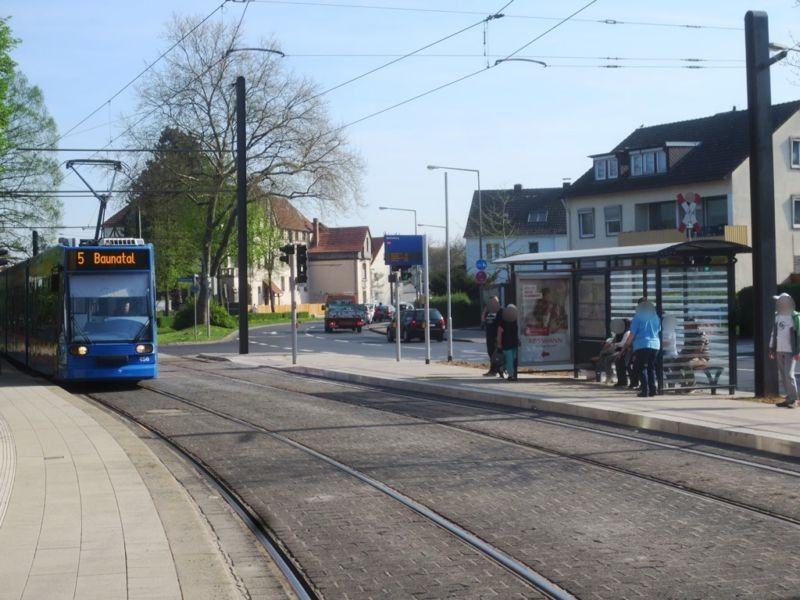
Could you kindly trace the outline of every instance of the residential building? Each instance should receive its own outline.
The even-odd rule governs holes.
[[[343,227],[328,227],[315,220],[313,224],[313,242],[308,254],[309,262],[309,270],[310,302],[323,303],[329,294],[352,294],[362,303],[373,301],[373,239],[367,226]]]
[[[372,291],[370,298],[372,302],[379,303],[392,304],[390,288],[388,280],[390,269],[385,263],[385,237],[372,237],[371,285]]]
[[[693,237],[718,237],[751,245],[748,130],[747,111],[734,110],[703,118],[638,128],[608,152],[590,156],[593,164],[566,192],[571,249],[578,249],[677,241]],[[800,101],[774,105],[772,111],[777,253],[776,274],[781,282],[800,270]],[[740,255],[736,268],[737,287],[752,283],[752,263],[750,255]],[[686,229],[681,226],[688,209],[693,210],[697,225]],[[698,201],[691,207],[682,200]]]
[[[512,189],[482,190],[479,209],[478,192],[474,192],[464,235],[466,247],[466,268],[471,275],[477,271],[476,264],[481,255],[479,242],[482,222],[483,251],[482,256],[488,263],[487,273],[489,283],[498,285],[507,282],[507,269],[492,264],[493,260],[511,255],[568,249],[566,213],[562,199],[563,187],[543,188],[525,188],[517,183]]]

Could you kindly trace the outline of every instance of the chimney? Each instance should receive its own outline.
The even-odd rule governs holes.
[[[523,187],[521,183],[516,183],[518,184],[514,184],[513,189],[516,192],[522,191]]]
[[[571,179],[569,178],[564,178],[562,181],[562,189],[567,189],[570,187],[571,183]]]
[[[313,220],[313,234],[314,238],[311,245],[316,246],[319,242],[320,227],[319,219],[315,217]]]

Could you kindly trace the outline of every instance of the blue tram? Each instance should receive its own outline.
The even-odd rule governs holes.
[[[0,272],[0,349],[7,357],[36,371],[60,381],[142,380],[157,377],[157,358],[153,246],[136,239],[106,239],[87,245],[61,245],[50,248],[30,259]]]

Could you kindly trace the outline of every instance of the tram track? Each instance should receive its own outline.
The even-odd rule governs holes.
[[[578,454],[561,451],[542,445],[476,429],[465,425],[426,417],[406,411],[356,400],[325,396],[327,400],[395,415],[405,416],[419,421],[517,447],[535,451],[557,458],[566,459],[660,485],[676,491],[787,523],[800,528],[800,519],[692,486],[679,483],[668,479],[612,464]],[[572,424],[538,417],[536,421],[563,428],[577,430],[643,444],[648,446],[680,452],[800,479],[800,472],[773,466],[660,441],[651,440],[628,434],[608,431],[586,425]],[[392,397],[474,408],[476,403],[456,401],[452,399],[393,392],[384,388],[345,383],[318,377],[312,377],[326,383],[354,390],[378,391]],[[299,393],[314,396],[313,393],[297,391],[287,387],[263,383],[219,373],[172,363],[180,368],[264,389],[269,389],[281,392]],[[496,414],[509,415],[507,411],[481,406],[481,410]],[[278,369],[281,373],[288,374]]]
[[[371,487],[445,531],[480,554],[501,566],[545,597],[554,600],[577,600],[572,594],[522,562],[429,507],[363,472],[311,447],[251,421],[207,406],[180,395],[153,387],[149,384],[142,384],[141,388],[225,420],[261,433],[277,441],[327,464]],[[144,423],[133,415],[94,395],[88,395],[92,400],[97,401],[147,429],[169,444],[194,464],[220,488],[225,491],[225,499],[231,498],[237,513],[243,512],[245,521],[249,527],[253,524],[256,528],[254,532],[259,538],[266,537],[273,549],[270,554],[274,552],[285,565],[279,564],[281,571],[293,573],[296,579],[302,578],[302,567],[294,562],[268,530],[260,525],[260,519],[237,495],[231,488],[197,457],[187,451],[174,441],[151,425]],[[315,599],[319,596],[308,594],[314,585],[306,580],[300,580],[307,595],[302,597]]]
[[[151,425],[93,393],[84,393],[85,397],[144,429],[164,443],[173,451],[193,466],[196,470],[220,495],[234,511],[251,532],[273,561],[284,577],[288,585],[299,600],[321,600],[322,597],[304,574],[302,569],[285,549],[275,535],[265,526],[260,518],[238,495],[233,489],[198,457],[187,450],[157,428]]]

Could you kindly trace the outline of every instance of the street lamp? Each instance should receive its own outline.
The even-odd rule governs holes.
[[[432,228],[442,229],[446,229],[446,227],[442,225],[428,224],[423,224],[421,223],[417,226],[421,227]]]
[[[414,223],[414,235],[417,235],[417,230],[418,226],[417,221],[417,211],[414,209],[395,207],[380,206],[378,210],[385,210],[396,211],[409,212],[413,213]]]
[[[770,66],[786,57],[795,48],[769,43],[768,15],[761,11],[748,11],[745,16],[745,37],[749,140],[750,189],[753,261],[752,270],[754,294],[754,343],[755,393],[757,397],[774,396],[779,392],[777,373],[768,356],[769,338],[774,317],[773,297],[777,290],[776,259],[776,241],[773,138],[771,122],[771,101]],[[770,57],[770,50],[778,52]]]
[[[247,303],[242,301],[246,299],[249,291],[247,243],[247,191],[246,158],[246,121],[245,80],[244,76],[238,76],[235,83],[236,93],[236,161],[237,183],[237,241],[238,245],[237,260],[239,296],[239,313],[238,317],[239,331],[239,354],[249,354],[249,336]],[[223,59],[235,52],[265,52],[285,57],[284,53],[278,50],[263,48],[229,48],[225,53]],[[297,331],[293,328],[295,335]]]
[[[475,173],[477,176],[477,182],[478,206],[479,252],[479,258],[483,260],[483,231],[482,208],[482,195],[480,177],[480,171],[477,169],[454,167],[432,165],[428,165],[426,169],[433,170],[458,171]]]
[[[448,350],[448,362],[453,362],[453,333],[452,310],[451,260],[449,227],[449,211],[448,188],[448,174],[446,169],[444,175],[445,222],[445,239],[446,255],[446,285],[447,307]],[[433,165],[428,165],[427,168],[433,170],[441,168]]]

